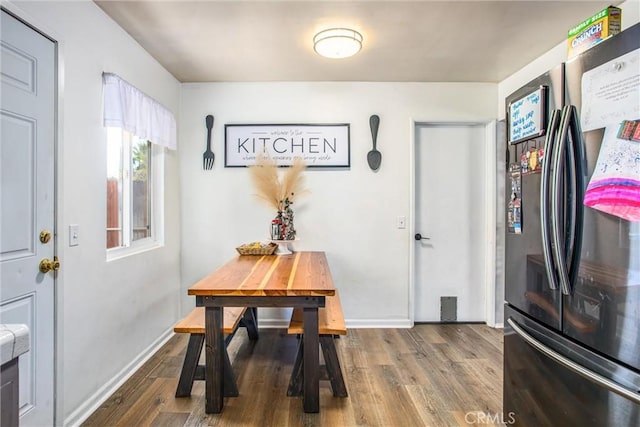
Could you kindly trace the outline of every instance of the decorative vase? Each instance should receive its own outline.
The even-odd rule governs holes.
[[[283,216],[283,228],[282,232],[284,240],[295,240],[296,235],[296,231],[294,225],[294,214],[291,207],[291,203],[288,198],[284,201],[285,209]]]

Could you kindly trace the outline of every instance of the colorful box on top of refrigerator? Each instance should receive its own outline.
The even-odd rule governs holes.
[[[609,6],[587,19],[578,24],[569,30],[567,39],[568,47],[568,59],[582,52],[599,43],[609,37],[618,34],[621,30],[621,20],[622,12],[620,8]]]

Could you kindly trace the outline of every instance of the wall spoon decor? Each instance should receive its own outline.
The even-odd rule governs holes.
[[[373,142],[373,149],[367,153],[367,160],[370,168],[375,171],[380,167],[381,161],[381,152],[377,150],[376,146],[377,142],[377,135],[380,121],[379,116],[373,114],[370,118],[370,125]]]

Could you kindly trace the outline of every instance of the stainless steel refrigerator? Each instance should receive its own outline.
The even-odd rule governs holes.
[[[636,24],[535,79],[507,98],[506,207],[505,270],[504,400],[503,417],[511,424],[527,426],[640,426],[640,206],[637,202],[640,189],[640,53],[640,24]]]

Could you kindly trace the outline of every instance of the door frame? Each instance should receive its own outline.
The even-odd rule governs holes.
[[[496,176],[497,158],[496,154],[497,144],[497,121],[438,121],[420,120],[412,118],[410,132],[410,160],[409,164],[410,176],[410,210],[411,214],[409,244],[409,314],[411,326],[414,325],[415,314],[416,264],[416,247],[414,237],[416,231],[416,184],[417,160],[416,151],[417,147],[416,136],[418,126],[484,126],[485,132],[485,199],[487,203],[487,212],[484,233],[486,238],[485,253],[485,270],[483,276],[485,291],[485,323],[491,327],[497,327],[496,322],[496,282],[495,277],[496,251]]]
[[[54,116],[54,159],[54,202],[53,225],[53,245],[54,255],[60,257],[61,267],[53,277],[54,295],[54,316],[53,341],[54,345],[53,400],[53,425],[60,425],[64,420],[63,355],[63,320],[62,311],[63,305],[64,259],[64,245],[65,239],[60,226],[63,222],[62,214],[63,188],[62,176],[59,171],[64,170],[62,161],[64,86],[64,64],[63,57],[64,45],[63,38],[54,30],[13,3],[9,0],[3,1],[1,7],[29,27],[52,41],[55,47],[54,58],[54,85],[55,89]]]

